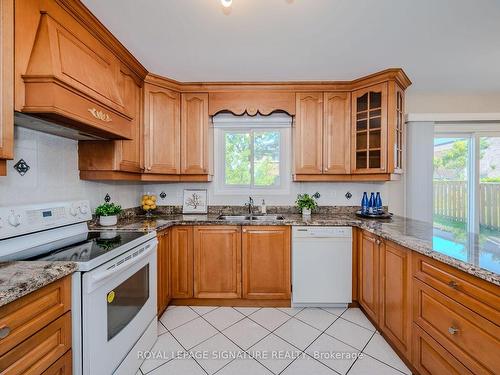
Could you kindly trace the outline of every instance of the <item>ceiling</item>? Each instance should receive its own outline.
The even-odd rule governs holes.
[[[234,0],[229,12],[225,11],[218,0],[82,0],[89,8],[138,59],[151,72],[181,81],[279,81],[302,80],[349,80],[390,67],[402,67],[413,82],[412,92],[500,92],[500,0]]]

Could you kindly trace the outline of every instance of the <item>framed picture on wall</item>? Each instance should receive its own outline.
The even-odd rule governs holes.
[[[188,214],[193,213],[201,214],[205,214],[208,212],[207,193],[207,189],[184,189],[183,200],[183,213]]]

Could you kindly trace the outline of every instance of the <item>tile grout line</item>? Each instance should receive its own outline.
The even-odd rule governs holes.
[[[303,353],[308,357],[318,362],[322,365],[327,367],[329,369],[340,375],[337,371],[328,366],[320,361],[310,356],[306,351],[309,347],[321,337],[335,322],[337,320],[341,317],[340,316],[336,316],[338,317],[316,337],[310,344],[306,346],[302,352]],[[296,358],[278,374],[281,374],[298,359]],[[297,319],[301,321],[301,320],[297,318]],[[308,323],[302,322],[306,324]],[[308,325],[312,327],[312,326],[308,324]],[[330,314],[333,315],[335,314]]]
[[[364,346],[362,350],[359,352],[362,353],[364,355],[366,354],[363,352],[368,345],[369,343],[376,333],[376,332],[377,331],[373,332],[373,333],[370,338]],[[346,375],[350,372],[352,368],[359,359],[359,356],[352,364],[348,369],[346,373]]]

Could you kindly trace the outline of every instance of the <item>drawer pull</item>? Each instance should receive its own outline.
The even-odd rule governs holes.
[[[448,282],[448,284],[451,288],[456,289],[458,289],[458,283],[456,283],[456,282],[452,280]]]
[[[455,335],[459,330],[459,329],[454,327],[450,327],[449,326],[448,331],[451,335]]]
[[[11,330],[8,326],[2,326],[0,329],[0,339],[4,339],[5,338],[10,334]]]

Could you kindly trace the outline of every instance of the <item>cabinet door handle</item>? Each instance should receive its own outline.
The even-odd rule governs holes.
[[[0,339],[4,339],[5,338],[9,335],[11,331],[10,327],[3,325],[0,329]]]
[[[456,282],[452,280],[448,282],[448,284],[451,288],[456,289],[458,289],[458,283],[456,283]]]
[[[458,331],[459,333],[459,329],[455,327],[451,326],[453,327],[449,327],[448,330],[448,331],[451,335],[455,335]]]

